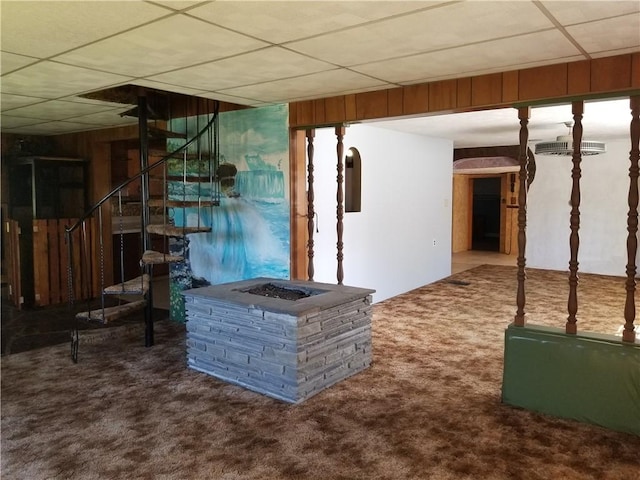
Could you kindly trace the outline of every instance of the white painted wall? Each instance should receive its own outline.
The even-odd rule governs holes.
[[[346,213],[344,217],[344,285],[377,289],[373,299],[377,302],[448,276],[451,272],[451,219],[453,146],[451,141],[397,132],[359,124],[347,127],[344,142],[345,152],[352,146],[358,148],[362,161],[362,211],[358,213]],[[336,235],[336,140],[334,128],[316,129],[314,165],[315,210],[318,214],[319,233],[315,233],[314,281],[337,284]]]
[[[579,272],[624,276],[626,265],[626,246],[629,179],[628,175],[630,142],[626,140],[607,141],[607,152],[602,155],[583,157],[582,164],[580,220],[580,243],[578,256]],[[570,257],[569,241],[570,229],[570,199],[572,183],[571,174],[572,164],[571,157],[560,157],[537,155],[536,159],[537,169],[535,178],[528,195],[526,260],[529,267],[567,271]]]

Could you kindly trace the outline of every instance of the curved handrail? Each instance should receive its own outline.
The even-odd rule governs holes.
[[[66,234],[72,233],[99,208],[112,197],[129,184],[145,175],[155,168],[167,162],[166,161],[190,146],[194,142],[207,132],[207,131],[213,124],[217,118],[219,113],[219,103],[216,102],[213,116],[209,122],[192,138],[183,145],[165,156],[158,161],[150,165],[134,176],[124,181],[113,189],[94,205],[80,218],[70,227],[65,227]]]

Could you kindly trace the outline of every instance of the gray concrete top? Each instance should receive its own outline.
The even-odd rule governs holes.
[[[297,317],[307,316],[373,294],[376,290],[355,287],[299,280],[289,280],[261,277],[252,279],[186,290],[182,292],[183,296],[209,300],[214,303],[229,303],[251,309],[257,309],[269,312],[285,314]],[[310,296],[294,300],[261,296],[262,295],[249,293],[246,290],[266,284],[270,284],[280,287],[301,290],[310,294]]]

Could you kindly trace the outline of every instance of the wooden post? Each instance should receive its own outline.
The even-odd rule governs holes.
[[[517,310],[514,319],[515,326],[524,326],[526,322],[525,317],[525,282],[526,276],[525,269],[526,261],[525,257],[526,239],[526,211],[527,189],[527,169],[528,157],[527,153],[528,133],[527,127],[530,116],[530,107],[523,107],[518,109],[518,115],[521,125],[519,138],[520,142],[519,155],[519,162],[520,166],[519,175],[519,198],[518,221],[518,232],[517,283]]]
[[[580,187],[581,169],[581,146],[583,129],[582,122],[583,110],[584,106],[582,101],[575,101],[571,103],[574,122],[573,131],[573,152],[572,159],[573,163],[572,174],[572,187],[570,201],[571,205],[570,222],[570,242],[569,281],[568,314],[565,330],[567,334],[577,334],[577,322],[576,315],[578,308],[577,290],[578,280],[578,263],[580,213],[579,209],[581,197]]]
[[[314,266],[313,262],[314,254],[314,242],[313,238],[314,222],[314,191],[313,187],[314,183],[314,167],[313,163],[314,159],[314,146],[313,142],[315,134],[315,129],[306,129],[307,146],[308,168],[308,186],[307,197],[308,241],[308,280],[313,282],[314,274]]]
[[[335,126],[335,132],[337,139],[337,197],[336,195],[337,203],[336,211],[337,217],[337,279],[338,285],[342,285],[344,277],[343,266],[343,238],[344,196],[343,188],[344,178],[343,172],[344,170],[344,164],[343,160],[344,154],[343,138],[345,133],[345,126]]]
[[[627,246],[628,262],[626,268],[627,278],[625,286],[626,290],[626,296],[624,313],[625,323],[622,338],[624,342],[635,343],[636,335],[634,328],[635,312],[635,291],[636,283],[635,279],[637,268],[636,264],[638,219],[638,206],[639,198],[638,185],[640,150],[640,96],[631,96],[630,101],[630,106],[632,117],[630,128],[631,145],[630,156],[630,166],[629,170],[630,184],[628,198],[629,209],[628,214],[628,229]]]

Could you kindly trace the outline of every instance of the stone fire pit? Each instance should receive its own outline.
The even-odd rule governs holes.
[[[184,291],[187,320],[187,359],[189,367],[221,379],[288,402],[298,403],[328,387],[368,367],[371,362],[371,295],[375,290],[312,282],[258,278],[249,280],[188,290]]]

